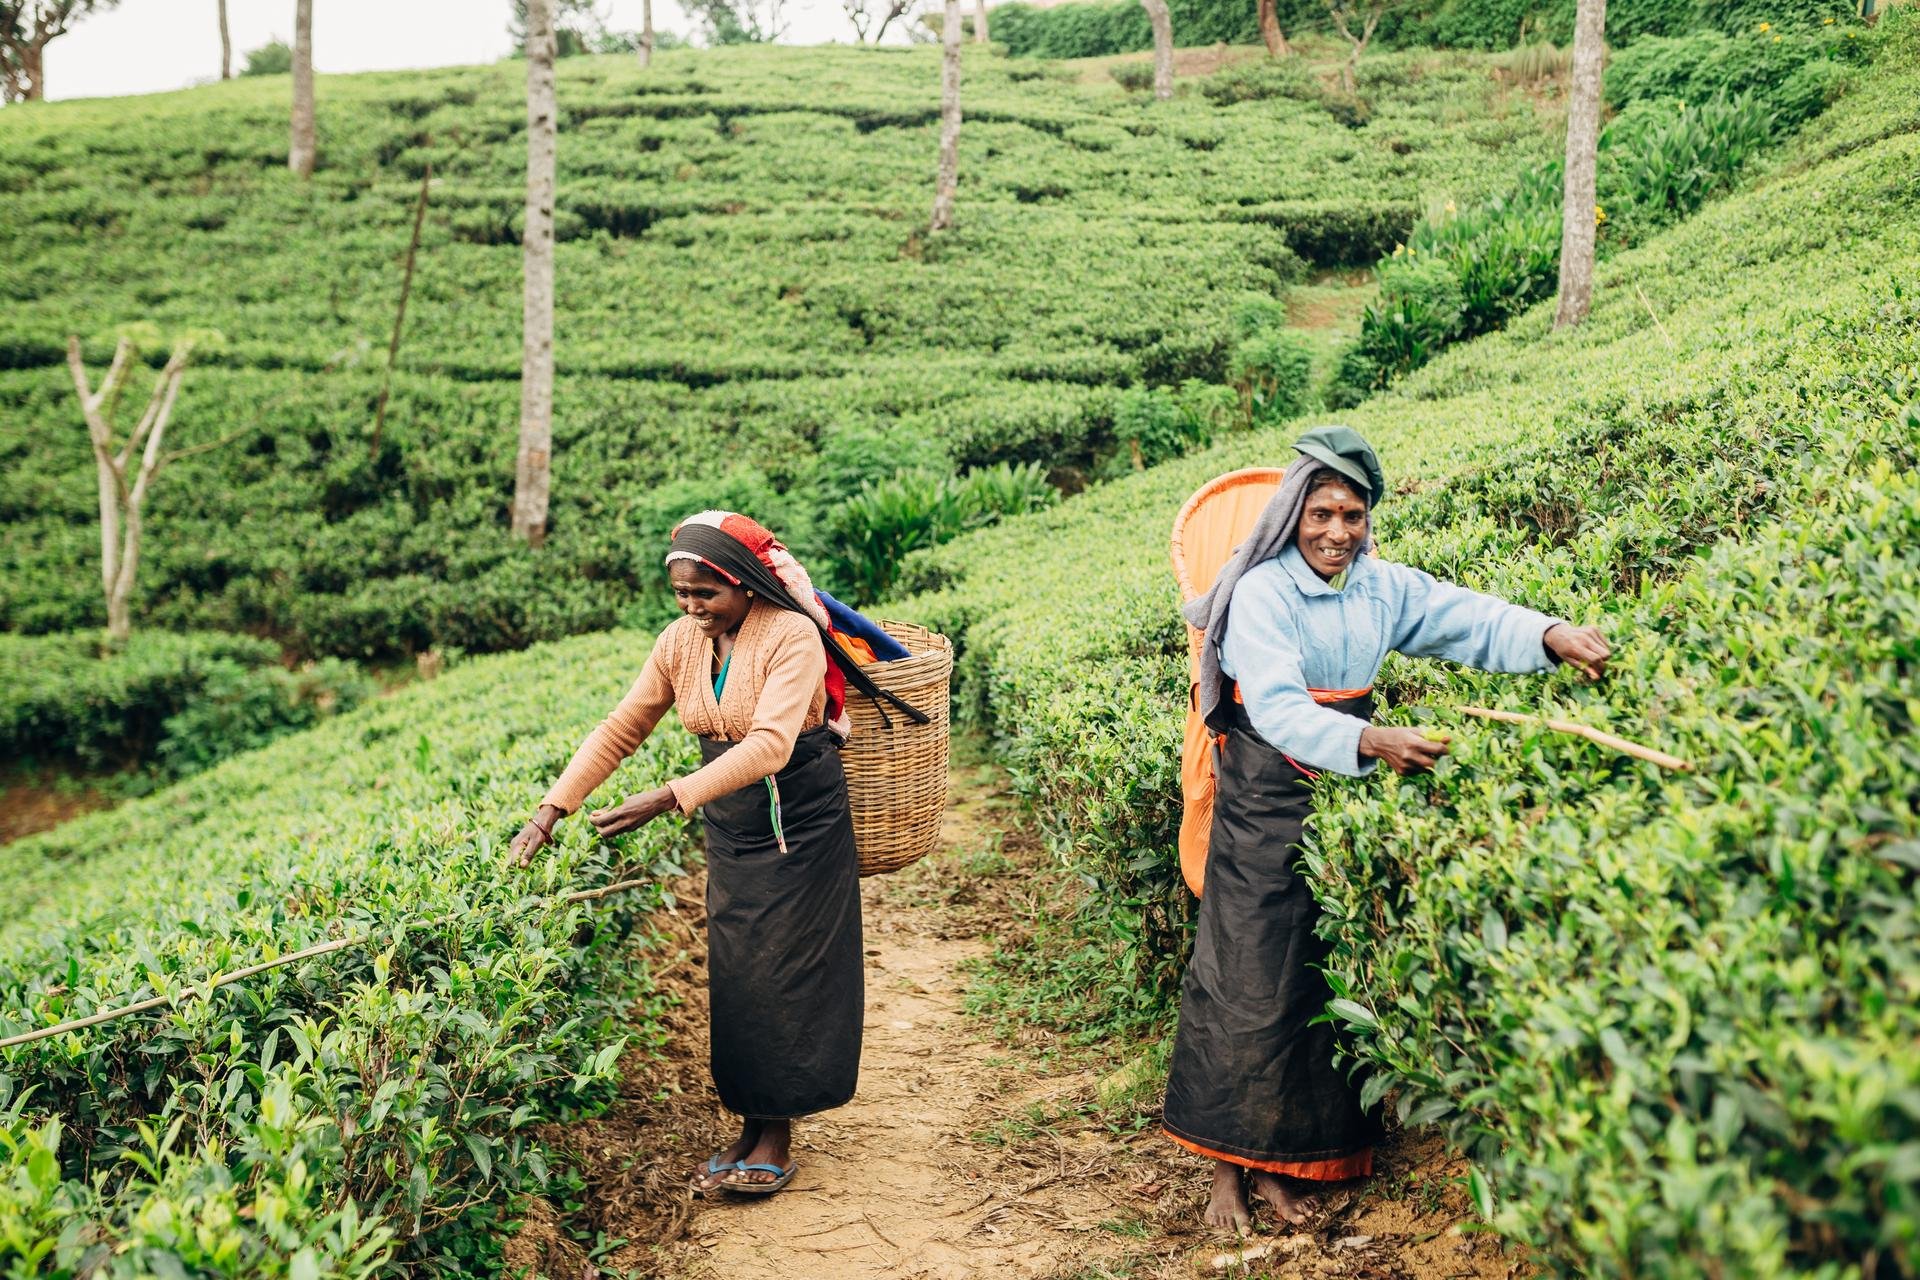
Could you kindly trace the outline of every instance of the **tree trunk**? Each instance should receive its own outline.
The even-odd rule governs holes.
[[[655,42],[652,7],[652,0],[643,0],[642,12],[643,24],[637,55],[640,67],[650,67],[653,55]]]
[[[974,21],[974,41],[980,43],[988,43],[990,39],[987,0],[977,0]]]
[[[1140,0],[1149,17],[1154,41],[1154,95],[1157,100],[1166,101],[1173,97],[1173,36],[1169,9],[1165,0]]]
[[[554,223],[556,149],[555,42],[553,0],[527,0],[527,117],[528,159],[523,248],[523,363],[519,444],[511,532],[536,548],[544,543],[549,502],[552,401],[553,397]]]
[[[1292,53],[1278,19],[1275,0],[1258,0],[1258,21],[1261,34],[1269,55],[1273,57],[1285,57]]]
[[[130,603],[141,545],[143,505],[155,475],[166,460],[161,448],[193,344],[188,340],[177,345],[159,377],[140,420],[116,455],[111,418],[128,373],[138,364],[134,343],[123,337],[117,345],[113,361],[97,393],[89,387],[78,336],[68,338],[68,363],[95,455],[101,525],[102,577],[110,639],[118,644],[130,636]],[[128,467],[136,450],[142,450],[134,482],[128,485]]]
[[[41,101],[45,99],[44,50],[44,40],[35,40],[20,47],[21,76],[25,83],[22,101]]]
[[[1596,174],[1604,45],[1605,0],[1578,0],[1570,86],[1563,203],[1563,226],[1555,329],[1578,325],[1588,316],[1592,298],[1596,229]]]
[[[220,77],[223,81],[231,78],[231,67],[232,51],[226,0],[217,0],[219,29],[221,42],[221,70]]]
[[[961,103],[961,16],[959,0],[944,0],[941,128],[938,172],[930,231],[937,232],[949,228],[953,222],[957,190],[958,144],[962,120]]]
[[[288,167],[298,178],[311,178],[316,162],[315,109],[312,58],[312,0],[296,0],[295,31],[292,59],[292,108]]]

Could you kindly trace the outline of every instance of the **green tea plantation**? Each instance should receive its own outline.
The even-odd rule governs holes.
[[[441,645],[489,651],[627,621],[661,621],[652,549],[682,514],[708,506],[752,507],[802,551],[828,547],[833,512],[868,479],[1042,459],[1068,483],[1110,449],[1118,388],[1225,379],[1242,304],[1281,296],[1313,266],[1371,262],[1402,238],[1431,198],[1479,199],[1551,153],[1553,120],[1471,54],[1387,54],[1360,120],[1304,73],[1243,101],[1197,91],[1159,106],[1062,69],[969,51],[960,222],[952,235],[926,238],[940,78],[935,50],[758,48],[666,53],[650,72],[618,57],[564,59],[560,77],[554,508],[544,555],[477,530],[505,530],[517,423],[525,106],[521,66],[320,79],[321,165],[308,185],[284,172],[286,80],[262,76],[144,100],[137,120],[109,99],[0,115],[0,629],[62,632],[100,621],[92,468],[63,352],[70,332],[102,367],[122,326],[219,333],[188,370],[173,433],[181,448],[241,437],[172,466],[155,489],[134,615],[145,625],[265,633],[305,656],[394,657]],[[426,222],[384,429],[373,430],[416,199],[430,169]]]
[[[1380,448],[1393,493],[1378,511],[1384,555],[1606,631],[1617,649],[1609,680],[1491,677],[1395,658],[1381,675],[1393,722],[1444,726],[1456,748],[1432,778],[1324,782],[1309,855],[1335,946],[1335,1010],[1404,1122],[1440,1125],[1476,1159],[1472,1191],[1485,1217],[1560,1274],[1590,1276],[1908,1276],[1920,1269],[1920,912],[1920,758],[1914,736],[1920,675],[1920,287],[1920,22],[1888,23],[1873,72],[1748,188],[1604,265],[1590,322],[1554,335],[1549,305],[1440,359],[1346,417]],[[910,560],[915,613],[961,638],[961,707],[997,735],[1065,867],[1088,881],[1083,912],[1040,952],[1003,955],[1016,1014],[1084,1039],[1168,1033],[1191,907],[1174,855],[1187,664],[1165,541],[1175,510],[1202,480],[1233,467],[1286,461],[1293,428],[1256,433]],[[1660,746],[1694,762],[1688,773],[1665,772],[1567,737],[1464,719],[1463,703],[1556,714]],[[1041,580],[1044,565],[1097,563],[1100,572]]]
[[[1432,774],[1321,780],[1305,843],[1347,1066],[1398,1122],[1384,1153],[1439,1152],[1421,1233],[1489,1272],[1618,1280],[1913,1280],[1920,1264],[1920,12],[1622,0],[1594,311],[1578,328],[1552,329],[1564,97],[1505,53],[1377,48],[1347,94],[1319,34],[1290,62],[1222,48],[1164,104],[1081,67],[969,46],[957,228],[928,235],[940,64],[932,48],[726,47],[561,62],[553,508],[544,549],[508,536],[520,377],[525,64],[319,78],[320,168],[306,184],[286,172],[287,78],[255,76],[160,96],[0,107],[0,783],[143,769],[121,800],[0,849],[0,1275],[78,1280],[572,1276],[637,1275],[722,1276],[720,1243],[786,1280],[881,1275],[831,1243],[794,1268],[752,1251],[811,1239],[808,1212],[894,1247],[893,1273],[1144,1280],[1191,1274],[1422,1275],[1371,1235],[1258,1219],[1264,1254],[1224,1255],[1195,1217],[1209,1173],[1150,1134],[1195,914],[1175,854],[1188,656],[1167,550],[1172,517],[1199,484],[1237,466],[1280,463],[1330,387],[1385,464],[1381,554],[1607,633],[1608,679],[1491,676],[1395,656],[1381,672],[1382,720],[1452,735]],[[614,841],[571,818],[531,869],[509,867],[506,846],[586,732],[627,689],[673,604],[659,565],[668,529],[703,507],[746,510],[781,533],[834,591],[952,638],[958,743],[952,837],[916,870],[865,881],[866,1112],[799,1124],[792,1153],[807,1175],[771,1202],[694,1205],[685,1182],[722,1107],[705,1089],[703,917],[674,899],[702,863],[697,827],[672,814]],[[70,332],[96,374],[129,330],[157,366],[172,335],[202,333],[169,436],[184,451],[152,492],[131,640],[103,643],[96,477],[65,359]],[[1503,49],[1572,5],[1445,0],[1395,12],[1384,39]],[[1666,770],[1563,733],[1469,718],[1469,704],[1581,722],[1684,757]],[[698,757],[677,725],[653,735],[596,800],[650,790]],[[1009,9],[1039,52],[1133,10]],[[425,226],[382,424],[386,356],[415,207],[425,191]],[[955,1255],[900,1249],[887,1235],[905,1220],[953,1223]],[[543,1213],[565,1268],[509,1258]],[[1412,1181],[1378,1176],[1353,1197],[1406,1209]],[[1415,334],[1410,304],[1445,295],[1448,322]],[[1044,1232],[1059,1274],[1007,1263]],[[933,1073],[953,1060],[974,1096],[946,1098]],[[1337,316],[1305,335],[1289,301]],[[1098,1210],[1037,1208],[1069,1187]]]

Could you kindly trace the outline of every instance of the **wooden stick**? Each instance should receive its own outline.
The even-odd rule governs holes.
[[[1666,329],[1640,285],[1636,282],[1634,287],[1647,312],[1663,338],[1667,346],[1672,350],[1675,346],[1674,341]]]
[[[1609,749],[1671,770],[1691,771],[1691,763],[1680,758],[1591,727],[1573,722],[1475,706],[1463,706],[1458,709],[1465,714],[1483,719],[1518,724],[1542,724],[1555,731],[1580,736]]]
[[[431,161],[425,165],[409,243],[405,258],[403,278],[389,348],[387,363],[378,400],[370,447],[370,456],[377,461],[394,368],[401,339],[403,323],[409,297],[428,199],[431,179]]]
[[[318,944],[276,959],[255,964],[220,976],[204,984],[196,984],[181,991],[177,998],[183,1001],[197,996],[210,997],[212,990],[282,966],[366,943],[375,935],[363,933]],[[157,996],[128,1005],[107,1009],[49,1027],[0,1039],[0,1050],[97,1025],[124,1016],[169,1006],[177,997]],[[558,902],[574,903],[595,900],[653,883],[651,879],[628,879],[596,889],[575,892],[547,900],[543,905]],[[437,920],[414,922],[409,928],[447,922],[453,917],[443,917]]]

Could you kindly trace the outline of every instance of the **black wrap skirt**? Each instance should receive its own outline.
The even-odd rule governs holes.
[[[1357,1085],[1334,1061],[1338,1033],[1331,1023],[1317,1022],[1331,996],[1322,970],[1330,945],[1315,934],[1321,910],[1298,871],[1304,822],[1311,812],[1311,778],[1254,732],[1241,706],[1229,703],[1234,720],[1216,760],[1215,809],[1193,955],[1186,971],[1164,1114],[1167,1134],[1192,1151],[1251,1167],[1327,1180],[1369,1172],[1371,1147],[1382,1136],[1378,1116],[1360,1108]],[[1371,696],[1328,704],[1337,710],[1370,719]]]
[[[857,859],[845,777],[836,743],[826,729],[801,733],[788,763],[776,776],[780,832],[775,832],[775,798],[766,781],[758,781],[703,806],[707,856],[711,1070],[722,1103],[735,1114],[754,1119],[788,1119],[844,1105],[855,1093],[862,1042],[864,987],[861,905]],[[711,762],[735,744],[701,738],[702,760]]]

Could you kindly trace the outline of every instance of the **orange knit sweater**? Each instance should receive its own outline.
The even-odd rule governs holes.
[[[732,649],[723,695],[716,701],[713,689],[715,649],[690,618],[677,619],[659,635],[636,682],[612,712],[590,733],[543,801],[570,814],[642,744],[670,705],[677,707],[683,723],[694,734],[738,743],[720,758],[669,784],[683,813],[778,772],[789,761],[797,735],[824,723],[826,658],[815,623],[801,615],[756,600],[743,621]]]

